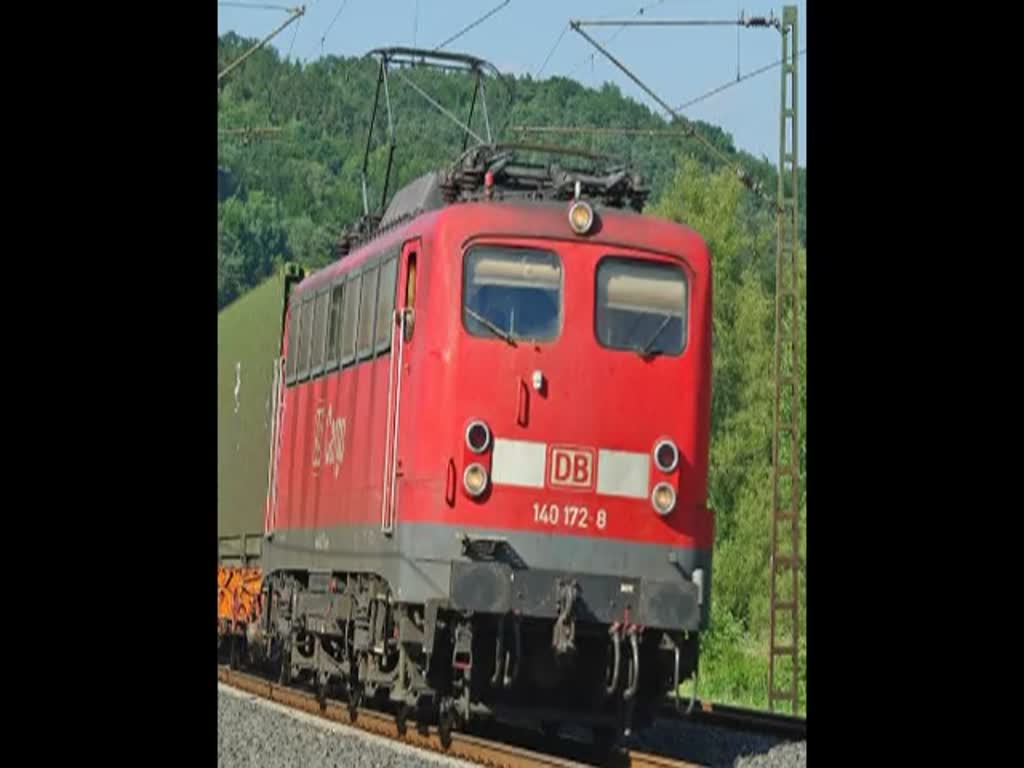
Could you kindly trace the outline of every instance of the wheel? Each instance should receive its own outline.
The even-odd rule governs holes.
[[[421,699],[417,704],[416,710],[417,730],[419,734],[425,737],[429,735],[429,722],[431,719],[431,713]]]
[[[559,737],[560,728],[558,723],[549,721],[541,722],[541,729],[546,739],[551,740],[555,740]]]
[[[317,676],[316,689],[316,696],[321,712],[325,712],[327,708],[327,683],[325,679],[318,674]]]
[[[362,693],[359,687],[350,683],[348,697],[348,706],[350,722],[355,722],[358,716],[358,711],[362,698]]]
[[[280,665],[278,679],[279,684],[283,686],[287,686],[291,684],[292,677],[291,674],[291,658],[290,647],[286,645],[282,647],[280,658]]]
[[[452,732],[454,724],[455,715],[453,703],[450,698],[442,701],[439,709],[438,730],[440,740],[444,750],[450,748],[452,741]]]
[[[405,703],[397,705],[395,716],[396,728],[399,736],[405,738],[407,727],[408,707]]]

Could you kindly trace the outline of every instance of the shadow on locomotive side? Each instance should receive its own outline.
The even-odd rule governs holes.
[[[265,666],[285,681],[306,679],[324,696],[346,694],[354,711],[364,701],[390,702],[399,717],[439,723],[443,737],[477,719],[527,720],[549,730],[570,722],[589,727],[601,745],[650,722],[668,694],[697,674],[699,638],[709,616],[713,515],[706,504],[711,394],[711,264],[703,238],[683,226],[640,213],[647,194],[636,175],[584,154],[585,169],[526,159],[551,148],[477,143],[447,169],[426,175],[396,193],[382,216],[366,216],[342,242],[338,261],[306,277],[293,273],[275,283],[277,305],[259,307],[266,328],[261,342],[245,339],[245,323],[221,337],[220,639],[234,661]],[[261,532],[251,497],[237,504],[226,476],[248,472],[247,493],[263,493]],[[238,459],[242,418],[250,418],[249,443],[265,457],[260,463]],[[256,388],[246,404],[247,369]]]

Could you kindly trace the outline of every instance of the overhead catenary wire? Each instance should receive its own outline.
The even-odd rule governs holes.
[[[573,70],[567,76],[571,78],[589,61],[593,64],[595,54],[591,53],[579,62]],[[665,2],[665,0],[656,0],[658,1],[640,7],[633,16],[643,16],[647,11],[657,7]],[[620,28],[613,33],[608,39],[604,41],[604,45],[610,45],[622,32],[624,28]],[[611,18],[611,15],[604,18]]]
[[[617,134],[659,136],[672,136],[684,138],[689,138],[690,134],[680,128],[644,128],[593,126],[567,126],[545,125],[519,125],[510,126],[509,130],[525,133],[578,134],[587,134],[610,135]]]
[[[687,20],[653,19],[636,20],[632,19],[614,19],[608,18],[583,21],[578,22],[587,26],[619,26],[623,27],[632,26],[732,26],[739,23],[738,19],[724,20]]]
[[[547,134],[577,136],[614,136],[619,135],[656,139],[700,139],[683,128],[642,128],[586,125],[582,126],[548,125],[513,125],[506,129],[514,133],[533,134]],[[771,202],[770,198],[760,195],[764,199]]]
[[[614,127],[578,126],[512,126],[508,129],[519,132],[555,133],[626,134],[657,136],[678,136],[687,134],[675,129],[618,128]],[[781,59],[738,76],[735,80],[731,80],[704,93],[676,107],[680,111],[689,108],[745,81],[779,66],[783,63]],[[807,48],[798,51],[798,57],[806,54]]]
[[[440,104],[404,74],[401,69],[396,69],[394,74],[402,80],[408,85],[417,93],[440,112],[451,120],[479,143],[484,144],[488,143],[468,126],[460,120],[452,113]]]
[[[677,109],[682,110],[695,105],[736,85],[747,80],[781,65],[784,62],[781,59],[744,74],[722,85],[708,91],[680,105]],[[806,53],[806,47],[797,53],[800,57]]]
[[[218,2],[219,6],[233,7],[254,10],[269,10],[290,12],[294,9],[288,6],[280,5],[237,2]]]
[[[573,20],[570,24],[571,28],[583,37],[596,48],[671,116],[680,123],[687,134],[698,141],[722,162],[735,171],[740,181],[754,193],[780,210],[780,202],[769,196],[753,178],[740,166],[729,159],[727,155],[716,147],[698,132],[690,121],[670,106],[614,56],[582,29],[583,24],[590,23]]]
[[[539,78],[544,69],[547,65],[554,53],[566,34],[569,30],[569,26],[567,24],[562,30],[555,43],[550,50],[541,66],[536,73],[535,78]]]
[[[290,57],[296,40],[299,28],[307,10],[307,6],[293,7],[275,5],[233,2],[220,2],[217,4],[227,6],[261,10],[283,10],[293,14],[284,24],[259,43],[254,46],[218,75],[218,81],[231,70],[239,65],[250,55],[263,46],[290,24],[298,18],[285,59]],[[247,126],[239,128],[219,129],[217,133],[227,136],[233,136],[240,135],[247,139],[256,136],[281,132],[281,128],[276,126],[258,127]],[[275,90],[271,88],[269,104],[271,117],[273,118]],[[314,0],[310,8],[314,7],[320,0]]]
[[[274,114],[278,93],[278,89],[276,84],[268,88],[268,99],[269,115],[272,120],[274,119]],[[290,59],[302,21],[301,17],[296,24],[293,33],[289,46],[284,58],[285,63]],[[314,0],[313,5],[314,7],[319,0]],[[278,77],[276,82],[280,82],[282,78]]]
[[[331,30],[343,11],[349,0],[341,0],[339,7],[335,14],[332,18],[320,39],[319,44],[321,56],[324,56],[326,39]],[[317,44],[314,43],[305,59],[309,59],[316,50]]]
[[[769,26],[778,27],[780,23],[774,16],[764,17],[746,17],[741,15],[738,19],[717,19],[713,20],[701,19],[608,19],[582,20],[575,22],[582,26],[611,26],[632,27],[655,26],[723,26],[760,27]]]
[[[615,26],[619,28],[603,44],[609,46],[626,27],[671,26],[736,26],[738,32],[741,27],[772,27],[779,28],[779,22],[772,13],[768,17],[760,16],[747,17],[741,13],[734,19],[703,20],[699,19],[689,20],[657,19],[649,19],[637,20],[636,16],[644,15],[645,11],[657,6],[662,3],[653,3],[648,6],[642,7],[634,15],[634,19],[614,19],[609,16],[594,20],[578,21],[582,26]],[[569,74],[570,78],[587,62],[586,58]],[[588,58],[592,61],[595,55],[591,53]]]
[[[736,74],[737,82],[740,78],[741,72],[741,28],[737,24],[736,33]],[[739,6],[739,0],[737,0],[737,16],[741,17],[741,10]]]
[[[272,32],[263,39],[251,47],[237,59],[218,73],[218,82],[239,66],[258,50],[265,46],[268,42],[276,36],[288,26],[305,14],[306,10],[305,6],[291,9],[292,15]]]
[[[291,56],[302,20],[301,17],[295,25],[291,41],[289,45],[288,50],[285,56],[285,61],[287,61]]]
[[[439,51],[469,31],[474,28],[509,4],[510,0],[503,0],[503,2],[450,37],[433,49],[435,51]]]

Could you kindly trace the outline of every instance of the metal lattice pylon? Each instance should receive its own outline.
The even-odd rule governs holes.
[[[782,71],[781,90],[778,237],[776,276],[775,386],[773,453],[772,551],[771,564],[769,707],[774,711],[778,703],[787,702],[795,715],[798,705],[799,655],[799,579],[800,557],[799,509],[800,503],[799,474],[799,389],[798,172],[797,7],[787,6],[783,9],[782,34]]]

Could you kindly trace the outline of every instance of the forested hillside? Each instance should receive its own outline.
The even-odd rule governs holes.
[[[323,266],[331,257],[333,243],[341,230],[362,212],[359,175],[377,77],[376,60],[327,57],[305,66],[280,60],[275,50],[264,47],[229,76],[218,92],[218,307],[224,305],[269,274],[277,263],[290,259],[309,267]],[[519,125],[567,125],[665,129],[666,122],[610,84],[596,91],[564,77],[536,81],[528,77],[508,78],[514,97],[493,81],[487,91],[490,120],[498,139],[552,142],[552,138],[511,132],[508,127]],[[452,160],[462,146],[459,129],[395,76],[391,88],[398,141],[391,191],[427,171]],[[673,176],[678,153],[696,156],[705,168],[716,167],[708,151],[693,139],[616,136],[559,136],[560,142],[607,153],[631,163],[652,185],[651,200],[656,202]],[[459,117],[467,115],[473,88],[467,77],[419,68],[404,74]],[[384,131],[378,131],[370,168],[371,198],[378,202],[386,152]],[[252,42],[228,33],[219,40],[219,69],[237,58]],[[772,192],[776,187],[773,164],[739,153],[743,165]],[[733,152],[731,137],[716,127],[699,123],[701,133],[720,149]],[[270,126],[277,132],[246,135],[230,131]],[[481,111],[477,105],[473,129],[483,134]]]
[[[622,157],[649,180],[652,190],[648,212],[687,223],[709,240],[714,260],[714,369],[710,503],[716,511],[716,545],[713,571],[712,630],[704,640],[700,692],[703,698],[767,706],[770,535],[775,253],[775,217],[696,141],[624,136],[568,136],[565,142]],[[328,263],[338,233],[362,212],[359,173],[376,79],[376,62],[329,57],[305,66],[280,61],[274,51],[263,49],[236,71],[219,90],[218,197],[218,305],[223,306],[289,259],[311,268]],[[500,128],[517,124],[665,128],[665,121],[609,84],[595,91],[565,77],[539,80],[515,78],[513,102],[493,83],[487,91],[491,122],[501,140],[523,139]],[[454,157],[462,145],[458,129],[399,80],[391,83],[398,139],[394,176],[398,186]],[[406,74],[455,114],[467,114],[472,87],[463,76],[416,70]],[[774,195],[777,179],[772,162],[736,152],[728,135],[714,126],[698,124],[702,134],[741,163]],[[250,43],[228,34],[219,41],[219,67],[236,58]],[[386,150],[380,140],[371,161],[371,196],[378,195]],[[224,130],[276,125],[278,133],[247,137]],[[800,439],[801,488],[805,488],[804,441]],[[803,232],[806,182],[800,184]],[[805,403],[803,368],[799,377],[801,403]],[[801,501],[801,521],[806,519],[806,503]],[[807,647],[801,631],[801,659]],[[801,678],[801,703],[807,704]],[[801,278],[801,315],[805,314]]]

